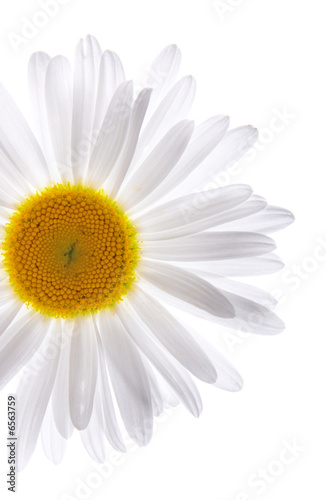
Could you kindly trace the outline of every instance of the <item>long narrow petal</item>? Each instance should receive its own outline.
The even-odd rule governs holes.
[[[264,335],[273,335],[278,334],[285,329],[284,322],[269,308],[259,303],[229,292],[224,291],[225,295],[232,303],[236,312],[235,318],[228,321],[222,320],[218,322],[223,325],[234,329],[243,333],[249,332]]]
[[[198,378],[208,383],[213,383],[216,379],[216,372],[209,359],[201,348],[200,345],[189,336],[187,331],[161,304],[139,288],[137,288],[136,292],[130,296],[129,301],[142,321],[146,324],[153,335],[182,365]]]
[[[74,429],[70,416],[69,401],[69,367],[71,338],[71,333],[67,328],[67,323],[63,322],[62,335],[62,343],[57,373],[52,394],[52,410],[55,423],[58,431],[63,438],[67,439],[71,437]]]
[[[151,363],[172,388],[180,400],[185,406],[194,416],[198,417],[202,409],[202,405],[199,393],[195,385],[187,371],[165,350],[156,343],[146,331],[146,326],[141,323],[139,319],[127,304],[125,300],[119,309],[118,314],[128,333]]]
[[[276,247],[274,241],[269,237],[260,233],[238,232],[205,232],[192,235],[181,238],[165,240],[165,245],[160,241],[152,241],[144,242],[142,246],[142,251],[145,258],[173,261],[195,261],[227,259],[257,256],[272,252]]]
[[[194,123],[184,120],[173,127],[164,137],[139,167],[122,190],[118,197],[125,209],[132,208],[139,203],[145,198],[157,187],[173,168],[185,150],[193,131]]]
[[[30,359],[35,353],[43,341],[49,327],[49,320],[42,317],[37,313],[28,312],[22,317],[9,326],[1,338],[0,363],[0,388],[4,387],[11,379]]]
[[[61,56],[57,56],[49,63],[46,75],[45,84],[45,95],[48,125],[50,131],[55,161],[62,180],[71,182],[73,180],[71,164],[71,138],[72,116],[72,71],[69,63],[67,59]]]
[[[111,197],[115,198],[127,174],[137,145],[139,134],[147,109],[149,103],[152,90],[150,89],[144,89],[139,93],[132,109],[127,136],[124,144],[113,171],[108,180],[107,189]]]
[[[162,394],[157,379],[157,377],[151,365],[147,359],[143,354],[142,359],[147,372],[150,386],[153,414],[153,416],[157,417],[163,412],[164,408],[164,402]]]
[[[234,306],[236,311],[236,316],[234,320],[235,325],[238,319],[246,322],[250,325],[257,326],[259,331],[256,333],[277,333],[284,328],[283,323],[272,311],[277,303],[277,301],[272,295],[261,289],[242,282],[219,276],[213,271],[199,271],[192,268],[192,272],[205,279],[211,283],[227,296]]]
[[[22,378],[17,390],[17,404],[19,411],[17,422],[17,433],[19,437],[19,445],[17,451],[17,457],[18,469],[21,470],[25,467],[31,456],[35,448],[51,393],[56,373],[59,356],[59,351],[58,347],[54,348],[54,344],[58,339],[58,332],[52,325],[42,348],[43,364],[35,370],[33,358],[27,368],[29,376]],[[62,334],[59,329],[59,336]]]
[[[235,220],[224,225],[223,230],[239,231],[245,227],[247,231],[252,231],[264,233],[272,233],[283,229],[293,222],[294,218],[293,214],[289,211],[280,207],[273,206],[269,206],[255,214],[250,216],[244,220]]]
[[[193,329],[191,329],[189,334],[196,340],[200,343],[201,347],[206,353],[209,358],[213,364],[217,373],[217,380],[213,385],[223,390],[232,392],[236,392],[242,389],[243,385],[243,380],[241,376],[234,366],[209,342],[198,332]]]
[[[127,334],[125,329],[117,315],[113,316],[109,313],[103,313],[99,315],[100,331],[102,341],[106,356],[107,364],[116,398],[124,424],[128,433],[133,440],[141,446],[146,445],[151,438],[153,429],[153,420],[150,387],[148,377],[139,352],[137,347]]]
[[[229,292],[222,290],[218,290],[229,303],[232,307],[234,312],[232,317],[222,317],[213,312],[198,306],[195,301],[180,300],[179,296],[172,296],[167,287],[157,285],[153,289],[153,284],[143,279],[138,282],[138,286],[151,295],[155,293],[155,296],[164,303],[177,307],[181,310],[193,315],[243,333],[247,332],[265,335],[274,335],[280,333],[284,328],[284,324],[269,307],[266,307],[259,303]],[[217,290],[211,283],[208,284]],[[195,273],[197,271],[191,270]]]
[[[263,210],[267,205],[266,200],[256,195],[249,196],[249,188],[237,186],[228,186],[223,194],[227,194],[231,195],[226,202],[225,208],[229,203],[229,208],[225,210],[222,209],[204,220],[199,219],[200,215],[204,210],[192,208],[187,206],[183,207],[183,216],[185,221],[183,225],[177,215],[174,220],[180,224],[174,228],[172,221],[169,228],[155,232],[148,232],[142,233],[142,239],[148,241],[156,241],[167,239],[172,239],[197,233],[207,229],[212,229],[214,228],[224,230],[224,225],[231,221],[235,221],[239,220],[239,227],[241,227],[242,231],[246,231],[246,221],[251,216]],[[205,197],[197,195],[197,200],[203,200],[203,206],[207,205],[207,210],[211,210]],[[142,216],[138,219],[142,222]],[[247,193],[247,200],[245,198]]]
[[[217,146],[212,152],[188,178],[173,193],[174,196],[178,196],[181,190],[191,191],[200,189],[218,173],[226,169],[242,158],[245,153],[251,148],[258,138],[258,133],[256,129],[251,126],[243,126],[228,131]]]
[[[206,281],[202,279],[190,272],[169,264],[157,263],[152,263],[148,261],[143,261],[141,271],[141,276],[155,286],[161,289],[166,293],[171,295],[200,309],[209,313],[214,316],[225,318],[233,318],[235,313],[233,306],[225,297],[222,293]]]
[[[125,452],[126,448],[122,437],[117,419],[108,376],[102,342],[96,322],[94,320],[94,328],[95,328],[98,346],[99,364],[99,389],[101,393],[102,409],[103,414],[104,430],[106,436],[110,444],[119,451]]]
[[[60,177],[56,167],[54,159],[50,132],[49,132],[45,99],[45,81],[47,69],[50,59],[49,55],[43,52],[35,52],[30,58],[28,66],[28,80],[31,103],[35,126],[34,127],[36,135],[44,153],[44,155],[51,171],[54,180]]]
[[[267,207],[267,203],[265,199],[256,195],[250,195],[250,187],[242,185],[234,185],[210,191],[195,193],[184,197],[185,204],[182,203],[182,197],[157,207],[150,211],[140,215],[134,219],[141,234],[141,239],[145,241],[155,241],[172,239],[197,233],[207,229],[211,229],[215,228],[223,231],[232,227],[230,223],[235,222],[235,227],[237,227],[242,231],[250,231],[251,223],[250,221],[252,216],[262,211]],[[218,199],[214,201],[214,193],[218,195],[221,189],[221,200],[225,199],[225,205],[219,208]],[[204,218],[206,211],[208,215],[215,206],[215,202],[217,202],[215,214],[209,217],[201,219],[202,214]],[[147,222],[147,213],[151,219]],[[161,216],[163,224],[161,225]],[[212,200],[208,199],[212,196]]]
[[[144,129],[140,137],[135,155],[134,162],[137,162],[146,147],[148,152],[175,124],[187,117],[195,95],[196,84],[192,76],[186,76],[176,83],[161,102]]]
[[[234,185],[220,188],[200,193],[195,193],[187,195],[154,208],[134,219],[142,238],[146,240],[157,239],[162,239],[170,234],[177,234],[181,237],[216,226],[222,213],[231,209],[245,202],[251,196],[252,192],[251,187],[244,185]]]
[[[250,196],[250,187],[242,185],[233,185],[227,187],[209,191],[190,194],[154,208],[137,216],[133,219],[137,225],[142,241],[156,241],[173,239],[198,233],[207,229],[231,229],[233,221],[240,232],[249,231],[252,226],[250,218],[267,208],[267,203],[265,199],[254,194]],[[219,199],[226,202],[219,206]],[[219,197],[219,190],[223,190],[220,199]],[[217,200],[213,198],[217,193]],[[216,212],[212,213],[216,205]],[[206,213],[208,217],[204,218]]]
[[[281,259],[274,253],[271,253],[256,257],[251,257],[226,260],[214,261],[214,272],[222,276],[236,277],[253,276],[257,276],[274,273],[283,269],[284,265]],[[207,271],[207,262],[195,262],[193,263],[186,263],[186,267],[190,269],[199,269],[203,271]]]
[[[4,331],[9,327],[18,314],[22,307],[22,303],[15,298],[14,296],[13,300],[8,301],[5,305],[5,306],[0,308],[0,336],[2,336]],[[0,342],[0,349],[2,344]]]
[[[111,101],[99,133],[93,150],[87,175],[87,180],[97,187],[102,185],[111,171],[120,153],[126,138],[132,105],[133,91],[133,87],[132,82],[128,81],[122,83],[116,91]]]
[[[117,54],[108,50],[102,53],[99,70],[99,74],[97,94],[93,125],[93,140],[95,140],[101,128],[104,118],[113,95],[120,84],[125,80],[125,76],[122,64]]]
[[[259,288],[240,281],[235,280],[220,276],[212,270],[208,271],[203,271],[191,269],[193,273],[194,272],[205,279],[210,282],[219,289],[220,289],[245,298],[258,303],[266,307],[273,308],[277,304],[277,300],[269,293]]]
[[[71,419],[74,425],[78,430],[82,430],[86,428],[90,420],[93,408],[93,401],[97,375],[97,354],[95,336],[93,325],[91,318],[85,317],[76,320],[71,341],[69,375],[69,393],[70,411]]]
[[[1,280],[0,285],[0,307],[4,306],[2,305],[7,305],[10,301],[15,300],[17,301],[17,297],[12,288],[9,282],[8,275],[6,271],[2,268],[1,270],[2,272],[1,274],[3,279]],[[4,275],[2,274],[5,273]]]
[[[229,126],[229,119],[227,116],[219,115],[202,123],[195,128],[191,139],[185,151],[176,166],[152,194],[137,207],[137,209],[146,208],[172,191],[186,179],[204,160],[216,147],[223,138]]]
[[[0,185],[0,205],[2,208],[5,207],[14,210],[19,203],[18,199],[17,198],[13,198],[12,195],[13,193],[10,194],[10,185],[6,183],[6,190],[4,190]],[[0,164],[0,169],[1,167],[1,162]]]
[[[30,128],[18,107],[4,87],[0,83],[0,148],[8,159],[24,177],[29,182],[36,188],[42,188],[51,182],[50,173],[43,153]]]
[[[82,182],[86,172],[90,154],[92,142],[92,135],[99,70],[101,54],[101,50],[97,40],[93,37],[88,35],[85,40],[81,40],[77,46],[75,56],[73,95],[72,130],[71,141],[71,161],[73,170],[74,182]]]
[[[58,431],[55,424],[53,415],[52,410],[51,404],[48,404],[46,412],[44,417],[42,426],[41,431],[41,437],[43,449],[45,454],[50,461],[57,465],[62,461],[67,445],[67,441]]]
[[[163,377],[151,364],[142,352],[142,358],[148,374],[151,390],[153,413],[154,416],[159,416],[165,408],[176,407],[180,402],[176,394],[173,389]]]
[[[103,438],[104,432],[104,428],[102,412],[100,391],[97,383],[95,391],[94,398],[94,402],[92,415],[87,428],[80,433],[81,438],[86,449],[90,456],[97,462],[104,463],[106,454],[106,450],[105,441]]]
[[[253,194],[250,198],[240,205],[238,205],[231,209],[222,213],[216,221],[216,229],[218,225],[218,229],[224,230],[224,224],[234,221],[239,221],[239,226],[243,232],[247,229],[246,223],[252,215],[259,213],[267,207],[267,201],[263,197]]]
[[[155,59],[150,66],[145,77],[144,86],[153,88],[153,98],[150,105],[150,115],[157,104],[169,90],[176,80],[179,70],[181,62],[181,53],[179,49],[175,44],[171,44],[163,49],[163,50]]]
[[[18,168],[12,162],[0,148],[0,181],[2,186],[5,187],[6,192],[14,198],[21,199],[21,195],[22,193],[26,196],[34,192],[31,188],[26,179],[26,176],[22,175]]]

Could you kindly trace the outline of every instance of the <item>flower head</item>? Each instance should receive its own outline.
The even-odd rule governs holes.
[[[126,81],[122,65],[117,55],[110,51],[102,52],[95,38],[89,36],[77,45],[74,69],[63,56],[51,58],[42,52],[32,55],[29,67],[29,77],[35,124],[33,131],[6,90],[0,86],[0,193],[2,244],[0,295],[1,310],[0,353],[0,382],[2,387],[16,374],[23,370],[16,396],[19,409],[19,467],[24,467],[32,454],[42,427],[44,451],[55,463],[61,460],[66,442],[75,428],[79,430],[86,448],[94,459],[104,461],[106,441],[117,450],[125,450],[118,413],[129,436],[140,445],[146,445],[152,436],[153,417],[181,401],[195,417],[201,413],[201,399],[191,375],[225,390],[236,391],[242,387],[242,378],[228,361],[194,331],[182,324],[169,309],[169,304],[216,323],[262,334],[274,334],[283,330],[283,323],[271,310],[275,302],[268,294],[233,278],[274,272],[283,266],[274,252],[275,244],[267,234],[285,227],[294,220],[290,212],[268,204],[245,185],[216,186],[212,180],[216,174],[238,160],[255,142],[258,133],[251,125],[229,130],[229,118],[217,115],[198,125],[187,119],[195,93],[194,79],[189,76],[176,80],[180,64],[180,50],[173,45],[166,48],[153,63],[146,79],[146,87],[134,91],[132,82]]]

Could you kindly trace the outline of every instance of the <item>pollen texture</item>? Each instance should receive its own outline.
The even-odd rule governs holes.
[[[139,247],[135,228],[119,207],[102,192],[78,185],[58,184],[33,195],[24,201],[12,215],[6,227],[6,234],[2,247],[3,263],[9,275],[9,281],[17,295],[27,306],[31,306],[40,313],[59,318],[74,317],[79,314],[91,314],[107,307],[111,307],[121,300],[135,280],[135,268],[139,259]]]

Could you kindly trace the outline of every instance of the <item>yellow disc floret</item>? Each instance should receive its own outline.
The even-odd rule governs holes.
[[[115,202],[109,199],[102,191],[98,191],[79,185],[70,186],[69,183],[62,185],[58,184],[33,195],[24,201],[12,215],[6,229],[6,236],[2,246],[3,252],[3,263],[8,274],[10,283],[21,300],[41,313],[56,317],[67,318],[82,314],[94,313],[106,307],[110,307],[120,301],[135,280],[135,269],[139,256],[139,248],[134,227]]]

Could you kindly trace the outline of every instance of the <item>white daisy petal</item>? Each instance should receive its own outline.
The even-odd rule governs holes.
[[[231,209],[222,213],[216,220],[216,228],[220,230],[224,230],[224,224],[235,221],[239,221],[239,226],[243,232],[247,230],[247,222],[251,216],[265,209],[267,205],[266,199],[256,195],[252,195],[251,197],[242,204],[238,205]]]
[[[213,268],[210,272],[206,271],[206,272],[192,269],[192,272],[194,272],[205,279],[210,282],[219,289],[236,294],[263,305],[269,308],[273,307],[277,304],[277,300],[270,294],[262,290],[261,289],[245,283],[220,276],[215,272]]]
[[[176,394],[168,383],[158,371],[154,369],[143,353],[141,353],[144,365],[148,374],[151,390],[153,413],[154,416],[159,416],[165,408],[177,407],[180,402]]]
[[[219,115],[208,120],[196,127],[187,147],[185,151],[176,166],[158,187],[137,208],[137,210],[147,207],[170,192],[190,175],[212,151],[222,139],[226,132],[229,125],[229,118],[223,115]]]
[[[106,113],[112,97],[117,88],[125,79],[124,69],[120,60],[117,54],[108,50],[102,54],[100,63],[97,94],[93,125],[93,140],[95,141],[100,130]]]
[[[131,308],[126,306],[126,301],[124,301],[119,309],[119,316],[130,336],[156,369],[171,387],[174,391],[180,400],[185,406],[194,416],[198,417],[202,409],[202,405],[199,393],[191,378],[187,372],[180,364],[175,361],[173,357],[160,347],[157,343],[153,341],[150,335],[146,333],[146,326],[140,323],[139,319],[133,312]]]
[[[166,93],[174,83],[180,68],[181,60],[181,53],[178,47],[174,44],[173,44],[166,47],[155,59],[149,68],[144,81],[144,86],[153,88],[153,97],[150,106],[152,110],[157,103]]]
[[[101,55],[101,50],[97,40],[93,37],[88,35],[84,41],[82,38],[76,48],[75,57],[73,93],[72,132],[71,139],[71,161],[73,169],[73,174],[75,182],[81,182],[84,178],[86,172],[90,154],[92,141],[92,134],[98,81],[98,77]]]
[[[160,390],[162,397],[164,405],[164,408],[174,408],[178,406],[180,402],[180,400],[177,395],[172,386],[168,384],[167,380],[165,380],[163,376],[158,372],[155,373],[155,374],[157,382],[158,388]],[[200,411],[200,405],[198,405],[198,411]]]
[[[71,419],[74,425],[78,430],[82,430],[86,428],[90,420],[93,408],[93,401],[97,375],[97,354],[95,336],[92,320],[88,317],[83,317],[75,320],[74,328],[71,341],[69,375],[69,395],[70,413]]]
[[[194,302],[186,301],[181,299],[177,296],[173,296],[168,288],[157,286],[153,290],[153,284],[145,280],[141,280],[137,285],[150,294],[154,294],[163,302],[178,308],[198,317],[241,332],[247,332],[265,335],[274,335],[280,333],[284,328],[284,323],[268,308],[258,303],[232,293],[222,290],[218,290],[214,287],[212,287],[226,298],[234,311],[233,316],[228,318],[222,317],[207,308],[200,307]],[[201,277],[196,275],[197,279]]]
[[[33,358],[27,367],[27,374],[21,380],[17,389],[17,405],[19,409],[19,413],[17,421],[17,434],[19,437],[19,446],[17,450],[17,459],[18,469],[21,470],[25,467],[31,456],[35,448],[52,389],[57,369],[59,354],[59,348],[52,350],[57,332],[52,326],[45,340],[42,353],[43,355],[43,364],[36,368]],[[48,349],[51,350],[51,357],[48,353]]]
[[[225,295],[234,306],[236,313],[235,318],[228,321],[221,319],[218,323],[242,332],[249,332],[264,335],[273,335],[278,334],[285,329],[284,322],[272,311],[267,307],[246,298],[224,291]]]
[[[110,375],[116,398],[124,424],[129,435],[139,446],[143,446],[147,444],[151,438],[153,429],[153,420],[150,387],[148,377],[139,352],[134,342],[130,339],[117,315],[113,316],[108,313],[102,313],[99,317],[101,337],[107,361],[107,365]]]
[[[233,185],[200,193],[190,194],[156,207],[135,219],[139,231],[143,240],[167,239],[171,238],[184,236],[208,229],[217,225],[222,213],[226,212],[248,200],[252,193],[251,187],[244,185]]]
[[[250,285],[237,281],[221,277],[215,274],[214,271],[209,272],[205,272],[192,269],[194,273],[211,283],[226,295],[234,306],[236,310],[236,315],[235,324],[241,316],[243,320],[258,327],[257,333],[265,333],[279,333],[284,327],[283,323],[272,311],[277,303],[277,301],[271,294]],[[251,308],[251,315],[246,312]],[[239,313],[240,309],[244,312]]]
[[[233,129],[227,132],[223,140],[213,152],[211,156],[206,159],[201,166],[203,169],[213,161],[217,164],[219,170],[225,169],[239,159],[251,148],[258,138],[258,130],[249,125],[248,126],[244,126]]]
[[[276,246],[273,240],[269,237],[260,233],[240,232],[233,232],[209,232],[192,235],[181,238],[164,240],[165,244],[160,241],[148,241],[143,243],[142,249],[144,258],[172,261],[209,261],[223,259],[221,260],[243,257],[250,257],[262,255],[273,251]]]
[[[57,56],[51,60],[47,69],[45,83],[45,99],[48,122],[48,126],[51,136],[55,162],[59,172],[63,181],[72,181],[71,156],[71,138],[72,116],[72,71],[69,63],[67,59],[61,56]]]
[[[97,186],[101,186],[111,171],[119,155],[125,141],[132,107],[133,91],[133,86],[132,82],[128,81],[121,84],[116,91],[111,101],[99,133],[93,150],[87,175],[87,182],[92,183]]]
[[[69,405],[69,379],[67,375],[69,372],[70,348],[71,342],[71,332],[68,333],[64,328],[62,334],[62,344],[56,378],[54,384],[52,395],[52,411],[57,430],[63,438],[67,439],[72,436],[74,428],[71,421]]]
[[[177,122],[181,121],[187,117],[194,99],[196,86],[195,81],[192,76],[187,76],[178,81],[161,102],[158,107],[149,120],[140,137],[134,159],[134,164],[140,159],[145,149],[149,151]]]
[[[27,363],[37,350],[43,341],[49,326],[49,320],[41,319],[38,314],[29,312],[18,320],[13,322],[2,335],[0,347],[0,388],[4,387],[19,370]]]
[[[153,412],[153,416],[158,417],[163,412],[164,408],[164,401],[163,397],[157,378],[157,376],[151,366],[146,357],[142,354],[142,360],[146,369],[149,381],[151,393],[152,406]]]
[[[157,207],[136,218],[135,220],[143,241],[151,241],[167,240],[198,233],[207,229],[229,229],[228,224],[235,222],[235,226],[244,231],[249,231],[252,226],[250,217],[266,208],[267,204],[265,199],[256,195],[250,196],[250,187],[243,185],[233,185],[213,190],[191,194]],[[223,202],[226,201],[219,206],[219,201]],[[217,199],[213,199],[216,193]]]
[[[30,96],[32,109],[35,125],[35,132],[43,151],[48,165],[51,170],[54,179],[56,179],[58,175],[55,168],[54,161],[51,138],[48,126],[48,119],[45,102],[45,80],[47,68],[50,61],[50,56],[43,52],[36,52],[30,57],[28,68],[28,77]]]
[[[0,148],[0,180],[2,185],[4,186],[7,193],[14,198],[20,200],[21,196],[20,191],[26,194],[32,194],[32,191],[26,179],[15,166],[8,158]]]
[[[274,273],[283,269],[284,265],[280,258],[274,253],[262,255],[263,256],[242,258],[227,260],[214,261],[214,270],[217,274],[232,277],[257,276]],[[191,263],[187,262],[186,264],[187,268],[194,269],[198,269],[202,271],[207,271],[207,262],[195,262]]]
[[[0,187],[0,206],[8,208],[12,210],[17,206],[18,203],[16,198],[15,200],[9,193],[5,191]]]
[[[67,444],[67,440],[63,438],[57,430],[54,420],[52,410],[51,404],[48,404],[46,412],[44,418],[41,430],[41,436],[43,448],[44,452],[48,459],[56,465],[62,461],[66,448]]]
[[[149,261],[142,262],[141,274],[142,278],[146,279],[150,283],[177,298],[209,313],[214,316],[228,318],[234,317],[235,312],[231,303],[214,287],[206,281],[200,278],[188,271],[168,264],[158,263],[152,263]]]
[[[51,180],[44,155],[31,130],[24,117],[11,97],[0,83],[0,148],[4,154],[26,180],[38,188],[48,184]]]
[[[15,297],[14,299],[7,302],[6,302],[5,306],[0,308],[0,336],[2,336],[4,331],[10,326],[14,319],[18,314],[22,307],[22,305]],[[3,343],[0,343],[0,349],[2,344]]]
[[[274,206],[268,206],[263,210],[249,217],[245,220],[236,220],[224,225],[223,230],[238,231],[245,225],[246,230],[264,233],[272,233],[285,228],[294,221],[294,217],[291,212],[282,208]]]
[[[217,376],[214,368],[209,359],[203,351],[198,343],[193,340],[182,326],[160,303],[138,288],[136,292],[130,296],[129,301],[138,315],[161,344],[188,370],[194,375],[205,382],[210,383],[215,382]]]
[[[230,223],[235,222],[235,227],[247,232],[252,226],[250,217],[266,209],[267,203],[265,199],[256,195],[250,196],[250,187],[242,185],[234,185],[219,189],[191,194],[156,207],[135,219],[142,241],[151,241],[168,240],[198,233],[207,229],[227,230],[232,227]],[[218,205],[220,200],[225,200],[225,204]],[[213,199],[216,193],[217,199]],[[208,217],[204,218],[206,213]]]
[[[148,106],[152,90],[153,89],[144,89],[139,93],[132,109],[128,131],[125,142],[121,150],[121,152],[115,165],[113,171],[109,177],[107,186],[108,186],[107,192],[109,193],[111,197],[115,197],[117,194],[124,180],[130,166],[137,143],[140,129]]]
[[[11,301],[17,299],[11,287],[9,282],[8,275],[7,275],[1,280],[0,285],[0,307],[4,305],[6,305]]]
[[[209,358],[213,364],[217,373],[217,380],[213,385],[223,390],[232,392],[236,392],[242,389],[243,385],[243,380],[240,374],[235,368],[222,354],[218,352],[214,346],[210,343],[201,335],[197,332],[191,329],[190,333],[200,344],[202,348],[206,353]]]
[[[179,189],[183,191],[191,191],[200,189],[217,174],[221,171],[226,169],[242,158],[243,155],[251,148],[258,138],[258,133],[256,129],[251,126],[243,126],[228,131],[223,138],[223,139],[213,151],[200,165],[200,168],[194,170],[192,174],[186,179],[182,185],[173,192],[174,197],[179,195]]]
[[[211,355],[211,359],[214,363],[216,370],[218,374],[217,380],[214,385],[219,388],[231,392],[237,392],[242,389],[243,385],[243,378],[239,373],[228,360],[212,347],[210,347],[208,351]]]
[[[8,275],[5,270],[2,264],[4,263],[1,263],[0,266],[0,296],[1,298],[2,288],[3,284],[6,283],[9,285]],[[10,286],[8,286],[8,290],[9,288],[10,290]],[[2,229],[0,230],[1,232],[2,230]],[[14,295],[13,292],[12,295]]]
[[[90,456],[96,461],[101,463],[105,463],[106,451],[105,441],[103,438],[104,431],[103,422],[100,392],[97,384],[95,391],[94,398],[94,403],[92,415],[89,424],[85,430],[81,431],[80,435],[84,445]]]
[[[193,131],[194,123],[184,120],[173,127],[164,137],[153,150],[133,175],[122,190],[118,197],[125,209],[133,208],[151,193],[157,187],[173,168],[185,150]]]
[[[104,427],[104,431],[107,438],[112,447],[113,447],[119,451],[125,452],[126,448],[118,424],[113,401],[109,384],[108,376],[102,343],[95,320],[94,320],[94,328],[95,328],[98,345],[99,365],[99,380],[102,403],[102,407]]]

